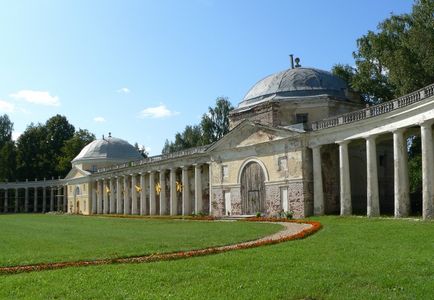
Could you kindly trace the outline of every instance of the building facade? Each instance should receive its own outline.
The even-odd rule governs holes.
[[[434,84],[425,88],[389,102],[369,107],[363,106],[358,95],[350,91],[342,80],[325,71],[300,67],[286,70],[266,77],[252,87],[238,106],[230,114],[231,131],[213,145],[143,159],[131,144],[110,135],[88,144],[72,162],[72,169],[66,177],[58,180],[0,184],[0,201],[3,205],[3,211],[42,211],[60,209],[76,214],[186,215],[203,213],[215,216],[260,214],[276,216],[285,211],[291,211],[297,219],[313,215],[334,214],[349,215],[354,213],[372,216],[389,213],[401,218],[416,213],[425,218],[433,218],[434,188],[434,159],[432,129],[434,121]],[[423,193],[421,201],[412,200],[409,189],[407,153],[407,138],[420,135],[422,141]],[[28,192],[33,189],[35,199],[31,208]],[[54,207],[54,196],[61,202]]]

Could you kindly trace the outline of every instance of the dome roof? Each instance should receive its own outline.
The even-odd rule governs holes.
[[[312,68],[295,68],[276,73],[266,77],[258,82],[248,91],[243,100],[239,105],[239,108],[253,105],[270,96],[295,97],[322,95],[329,95],[339,97],[345,99],[345,91],[347,88],[345,81],[329,72]]]
[[[93,161],[98,162],[107,161],[117,163],[139,160],[143,158],[136,148],[130,144],[126,141],[121,139],[109,136],[105,138],[96,140],[85,146],[72,162],[73,164]]]

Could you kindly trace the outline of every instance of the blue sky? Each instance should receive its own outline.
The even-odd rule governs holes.
[[[289,68],[289,53],[301,57],[301,65],[328,70],[336,63],[353,63],[352,52],[356,50],[356,39],[370,30],[375,30],[378,23],[393,13],[398,14],[411,11],[412,1],[373,0],[355,1],[272,1],[199,0],[111,1],[35,1],[5,0],[0,2],[0,114],[7,113],[14,123],[16,136],[23,132],[28,124],[41,122],[58,113],[66,116],[76,128],[86,128],[100,137],[109,132],[132,143],[136,142],[149,148],[152,155],[159,154],[166,138],[173,139],[175,132],[180,131],[188,124],[196,124],[218,96],[228,96],[233,105],[237,105],[252,85],[265,76]]]

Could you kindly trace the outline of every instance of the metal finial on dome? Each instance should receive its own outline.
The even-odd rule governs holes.
[[[111,138],[111,133],[110,131],[108,137]]]
[[[296,57],[298,58],[295,58],[295,68],[297,68],[301,67],[300,62],[300,58]]]

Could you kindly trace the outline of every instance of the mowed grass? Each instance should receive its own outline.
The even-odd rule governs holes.
[[[433,299],[434,291],[434,222],[405,220],[327,217],[317,218],[324,226],[322,230],[303,240],[292,241],[264,247],[228,252],[216,255],[179,260],[142,264],[126,264],[84,267],[10,275],[0,275],[0,298],[56,299],[164,299],[168,298],[179,299]]]
[[[0,266],[22,265],[46,262],[89,260],[104,258],[124,257],[202,248],[219,245],[223,245],[255,239],[276,232],[282,228],[280,225],[272,224],[229,222],[218,222],[152,219],[136,219],[58,215],[17,214],[15,215],[0,215]]]

